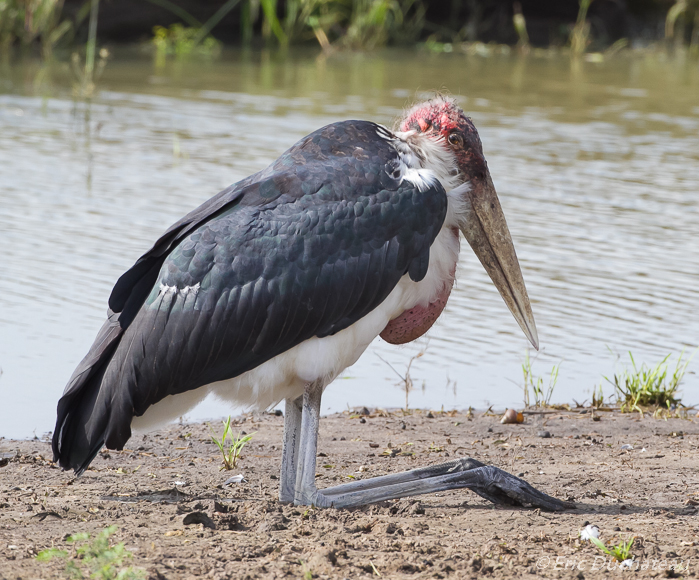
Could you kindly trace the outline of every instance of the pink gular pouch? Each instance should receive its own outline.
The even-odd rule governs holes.
[[[380,334],[381,338],[391,344],[405,344],[414,340],[425,334],[437,320],[446,305],[454,284],[456,264],[451,271],[449,279],[445,283],[443,288],[436,298],[426,306],[416,306],[403,312],[395,318],[391,320]],[[454,234],[458,237],[458,230],[454,229]]]

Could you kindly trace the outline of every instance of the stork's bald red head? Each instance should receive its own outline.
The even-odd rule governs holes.
[[[529,299],[509,231],[483,154],[482,145],[475,126],[454,101],[439,96],[426,102],[416,105],[407,112],[400,124],[405,140],[417,142],[418,150],[421,142],[430,141],[450,151],[454,157],[450,164],[460,183],[449,191],[454,199],[459,198],[461,203],[456,206],[455,221],[495,284],[513,315],[533,345],[538,349],[538,337]],[[454,160],[457,167],[452,166]]]
[[[454,101],[438,97],[412,107],[400,123],[400,132],[414,131],[438,139],[444,139],[445,144],[454,152],[460,170],[467,179],[482,179],[487,171],[487,165],[483,155],[482,146],[478,133],[472,121]]]

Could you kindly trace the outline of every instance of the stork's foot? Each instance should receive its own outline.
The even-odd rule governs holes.
[[[474,471],[479,473],[481,482],[467,487],[485,499],[499,505],[529,506],[549,511],[560,511],[575,507],[571,503],[562,501],[538,490],[525,481],[494,466],[485,466]]]
[[[281,472],[280,501],[320,507],[354,507],[387,500],[462,488],[470,489],[482,497],[496,504],[530,506],[550,511],[560,511],[572,506],[535,489],[526,482],[494,466],[487,466],[475,459],[463,458],[432,466],[349,483],[318,491],[315,482],[315,476],[318,424],[323,383],[308,384],[304,392],[303,399],[287,400],[287,413],[285,421],[284,447]]]
[[[314,485],[297,489],[294,504],[299,505],[313,505],[317,507],[351,507],[369,504],[386,500],[455,489],[467,488],[497,505],[529,506],[549,511],[560,511],[573,506],[535,489],[525,481],[493,466],[487,466],[473,459],[465,458],[434,466],[412,470],[407,472],[363,480],[319,491]]]

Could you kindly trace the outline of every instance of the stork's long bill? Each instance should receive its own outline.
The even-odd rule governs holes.
[[[489,275],[509,309],[534,348],[538,349],[538,335],[528,295],[511,236],[483,154],[481,141],[473,123],[452,101],[436,99],[411,109],[400,124],[400,130],[405,134],[412,132],[417,136],[435,141],[453,151],[455,167],[451,169],[459,182],[451,192],[451,202],[456,208],[456,220],[460,230]]]

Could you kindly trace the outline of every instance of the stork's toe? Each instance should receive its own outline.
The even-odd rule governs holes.
[[[559,500],[538,490],[525,481],[494,466],[485,466],[478,469],[481,476],[481,484],[470,489],[482,497],[496,504],[527,506],[543,509],[547,511],[560,511],[573,508],[573,504]]]

